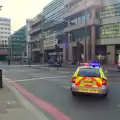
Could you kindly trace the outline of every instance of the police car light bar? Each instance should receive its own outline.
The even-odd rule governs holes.
[[[90,63],[90,66],[93,67],[100,67],[101,66],[100,63]]]
[[[97,68],[101,66],[101,64],[100,63],[96,63],[92,62],[94,63],[84,63],[84,66],[97,67]]]

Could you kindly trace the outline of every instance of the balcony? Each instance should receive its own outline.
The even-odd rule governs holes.
[[[111,38],[107,39],[101,39],[99,44],[103,45],[107,45],[120,44],[120,39],[118,38]]]
[[[40,43],[38,42],[39,43],[34,43],[33,46],[32,50],[33,52],[40,51]]]
[[[44,16],[42,14],[38,14],[34,19],[33,17],[33,20],[30,26],[32,27],[33,26],[40,22],[44,21]]]
[[[54,38],[52,38],[50,39],[44,40],[44,48],[47,49],[54,49],[57,42]]]
[[[66,12],[64,15],[64,18],[67,18],[82,11],[85,10],[85,0],[81,2],[80,2],[77,4],[73,6],[68,10]],[[98,8],[102,6],[103,6],[103,4],[102,0],[86,0],[87,6],[87,8],[94,6],[96,6]]]
[[[77,1],[80,1],[78,0],[65,0],[64,3],[65,7],[66,6],[73,3]]]
[[[55,32],[55,36],[58,36],[64,34],[64,31],[63,30]]]
[[[45,36],[45,39],[48,39],[49,38],[58,36],[64,34],[64,31],[62,30],[58,31],[56,31],[51,34]]]
[[[29,33],[31,35],[42,30],[43,28],[43,26],[42,25],[38,25],[37,27],[30,30]]]
[[[67,26],[64,30],[64,32],[68,32],[79,29],[85,27],[85,21],[79,24],[73,25],[72,25],[68,27]],[[101,25],[100,20],[96,19],[95,20],[93,19],[89,19],[87,22],[87,26],[96,25]]]
[[[44,29],[45,29],[51,28],[57,25],[62,24],[60,23],[64,21],[58,21],[52,20],[46,23],[44,23]]]

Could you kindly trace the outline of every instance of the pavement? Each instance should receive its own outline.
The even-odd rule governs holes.
[[[8,83],[7,83],[5,79],[7,78],[4,78],[4,85],[2,89],[0,89],[0,120],[17,120],[15,119],[20,120],[51,120],[49,119],[45,116],[43,112],[37,110],[28,100],[24,98],[22,94],[19,93],[21,92],[19,92],[13,87]]]
[[[70,90],[71,84],[71,78],[72,74],[68,72],[54,71],[39,69],[34,68],[25,66],[19,67],[21,66],[10,66],[12,67],[6,66],[2,66],[4,72],[3,72],[6,79],[6,82],[13,86],[15,88],[22,93],[24,97],[26,96],[28,101],[39,111],[43,111],[43,112],[49,119],[52,118],[52,120],[82,120],[99,120],[103,119],[108,120],[119,120],[120,118],[120,93],[119,95],[120,87],[120,76],[119,72],[115,71],[110,74],[114,74],[114,77],[109,77],[109,93],[107,99],[104,99],[98,96],[81,95],[76,98],[72,97]]]

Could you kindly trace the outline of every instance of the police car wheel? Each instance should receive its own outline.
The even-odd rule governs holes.
[[[77,96],[77,93],[72,91],[72,96]]]
[[[104,98],[106,98],[108,94],[109,93],[106,93],[101,96]]]

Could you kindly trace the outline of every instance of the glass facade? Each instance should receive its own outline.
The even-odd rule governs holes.
[[[17,31],[9,37],[9,55],[12,54],[10,55],[14,55],[18,56],[22,55],[22,52],[24,52],[26,48],[26,26],[23,27]]]
[[[108,6],[105,6],[104,11],[100,13],[100,18],[102,19],[110,17],[113,17],[120,16],[120,3],[112,5]]]
[[[45,23],[53,21],[54,22],[52,23],[57,22],[55,23],[63,21],[63,15],[65,11],[64,4],[64,0],[55,0],[53,1],[47,6],[43,9],[43,14],[45,17]]]
[[[45,40],[44,41],[45,47],[50,46],[50,47],[55,46],[56,43],[61,43],[57,41],[60,40],[58,39],[62,37],[58,37],[57,33],[61,33],[61,30],[62,32],[66,24],[67,27],[67,21],[66,23],[63,19],[63,16],[65,12],[66,8],[64,6],[64,0],[53,0],[52,2],[43,9],[43,15],[45,16],[44,27],[45,30],[44,33]]]
[[[103,27],[101,27],[100,32],[101,39],[114,38],[120,38],[120,21],[119,23],[115,23],[103,25]]]
[[[80,14],[79,16],[74,17],[74,19],[71,19],[70,22],[71,25],[75,25],[79,24],[83,22],[85,22],[85,20],[89,20],[91,17],[91,13],[87,13],[85,17],[85,12],[84,14]]]
[[[89,26],[86,30],[87,30],[87,38],[85,38],[85,28],[80,28],[82,29],[76,30],[71,32],[71,42],[77,41],[77,40],[81,41],[82,40],[89,39],[91,35],[91,30]]]
[[[100,16],[101,20],[108,18],[109,18],[110,22],[112,19],[110,18],[115,18],[117,22],[109,23],[109,22],[108,20],[107,24],[103,24],[101,28],[100,29],[100,39],[104,39],[115,38],[120,38],[120,20],[119,22],[120,16],[120,3],[118,3],[116,2],[118,2],[119,1],[108,0],[108,3],[105,4],[109,5],[104,7],[104,11],[100,13]],[[116,3],[117,3],[118,4],[114,4]],[[114,5],[111,5],[112,4]]]

